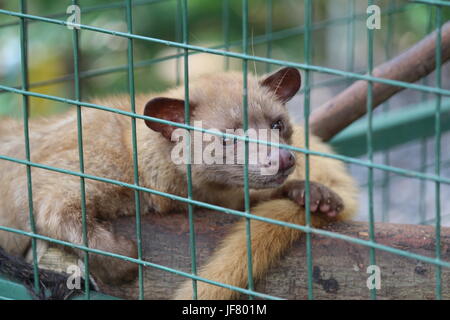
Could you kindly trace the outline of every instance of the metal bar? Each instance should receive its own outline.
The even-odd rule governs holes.
[[[390,204],[390,176],[388,172],[384,170],[383,174],[382,195],[382,221],[386,222],[390,220],[389,214]],[[385,59],[388,60],[391,58],[391,48],[393,45],[392,40],[392,36],[394,32],[394,23],[393,14],[388,14],[388,24],[386,32],[386,38],[384,48]],[[387,149],[383,154],[383,163],[389,166],[390,162],[390,153]],[[383,112],[388,113],[390,109],[390,105],[389,100],[384,103]],[[389,1],[389,9],[393,10],[396,6],[396,1]]]
[[[311,0],[305,0],[304,5],[305,36],[304,37],[304,55],[306,64],[311,64],[311,36],[310,29],[312,22],[312,5]],[[310,81],[310,72],[305,69],[304,76],[304,91],[304,115],[305,123],[304,127],[305,141],[305,149],[309,150],[309,133],[310,131],[309,126],[310,104],[310,91],[309,87]],[[311,224],[310,195],[310,158],[307,153],[305,156],[305,182],[306,180],[305,189],[305,225],[310,228]],[[308,278],[307,284],[308,290],[308,299],[311,300],[314,298],[313,293],[313,277],[312,254],[311,232],[306,233],[307,274]]]
[[[426,185],[426,181],[422,180],[420,182],[420,188],[419,211],[420,223],[425,225],[426,221],[426,198],[427,192]],[[421,157],[421,169],[420,167],[421,172],[425,172],[427,167],[426,166],[428,153],[427,152],[427,141],[426,137],[422,137],[421,142],[421,151],[420,149]],[[428,22],[427,29],[426,33],[430,33],[433,28],[433,8],[431,5],[428,9]],[[428,94],[426,93],[422,93],[422,102],[426,101]],[[426,77],[422,79],[422,84],[427,85],[429,80]]]
[[[348,0],[347,6],[349,13],[349,22],[347,28],[347,44],[348,42],[347,51],[347,70],[353,72],[354,70],[355,58],[354,60],[355,53],[354,55],[355,49],[355,26],[354,19],[350,19],[355,15],[356,0]]]
[[[112,3],[87,7],[82,8],[81,12],[82,14],[99,11],[103,11],[109,9],[121,9],[127,6],[121,1]],[[350,19],[359,20],[366,20],[366,14],[358,14],[353,16],[348,19],[344,18],[339,18],[325,21],[321,21],[317,26],[313,26],[313,28],[325,28],[331,25],[345,23]],[[156,3],[167,2],[171,0],[135,0],[133,7]],[[68,16],[66,12],[60,13],[62,12],[46,16],[44,18],[64,18]],[[420,4],[406,3],[396,12],[401,12],[407,10],[407,7],[416,6]],[[5,27],[16,26],[20,24],[19,22],[10,22],[8,23],[0,24],[0,29]],[[381,13],[387,13],[390,11],[382,10]],[[229,0],[223,0],[226,1],[231,1]]]
[[[26,19],[66,25],[67,23],[26,14],[26,0],[21,0],[21,14],[3,10],[0,13],[20,17],[22,74],[22,90],[0,85],[5,91],[21,94],[23,100],[26,161],[0,155],[1,160],[11,161],[25,165],[27,169],[27,175],[31,232],[20,231],[0,226],[0,230],[8,231],[30,236],[32,239],[35,274],[34,281],[35,287],[39,289],[35,239],[44,239],[53,242],[67,245],[67,243],[36,234],[34,225],[31,174],[31,167],[35,167],[78,176],[80,180],[83,226],[83,245],[70,245],[85,251],[85,274],[89,275],[88,253],[93,252],[114,256],[139,264],[139,276],[140,298],[144,298],[142,266],[150,266],[178,274],[192,279],[195,300],[197,280],[228,288],[254,296],[276,298],[254,292],[253,287],[251,237],[250,223],[252,219],[294,228],[306,232],[307,242],[308,288],[308,298],[313,299],[312,284],[312,267],[311,232],[362,244],[353,238],[337,235],[310,226],[309,181],[309,155],[318,155],[366,166],[368,170],[369,189],[369,222],[370,240],[363,244],[370,248],[370,262],[375,265],[375,249],[383,250],[435,264],[436,268],[436,298],[441,299],[441,267],[450,267],[449,263],[441,261],[440,230],[441,232],[440,183],[450,184],[450,180],[441,176],[441,150],[442,116],[442,95],[450,96],[450,90],[441,89],[441,44],[442,6],[449,6],[449,2],[428,0],[417,0],[417,2],[437,5],[436,23],[438,27],[438,33],[436,49],[436,87],[432,87],[373,77],[373,31],[368,29],[368,76],[312,65],[310,33],[315,27],[311,22],[312,16],[312,0],[305,0],[305,64],[300,64],[248,55],[248,0],[243,0],[242,15],[242,45],[243,49],[241,54],[188,45],[187,0],[183,0],[183,43],[169,41],[134,35],[132,28],[132,0],[126,2],[128,33],[119,32],[83,25],[81,29],[128,38],[128,62],[127,66],[131,106],[131,113],[81,101],[79,62],[78,31],[74,29],[73,38],[75,100],[34,93],[29,91],[27,56],[27,36]],[[172,122],[135,114],[134,64],[133,57],[133,40],[149,41],[183,49],[185,88],[185,128],[205,132],[209,131],[190,126],[188,57],[191,50],[224,56],[227,62],[231,57],[242,59],[243,67],[243,114],[245,137],[237,137],[245,142],[244,188],[245,204],[245,212],[233,210],[196,201],[192,197],[192,178],[189,164],[187,169],[188,197],[184,198],[145,188],[139,186],[136,132],[136,119],[146,119],[162,123],[173,124]],[[305,132],[306,140],[304,149],[285,146],[285,148],[304,153],[306,157],[306,226],[300,226],[255,216],[250,213],[248,174],[248,142],[265,143],[261,141],[249,139],[247,135],[248,123],[248,100],[247,83],[248,61],[265,62],[270,71],[270,64],[298,67],[305,70]],[[372,103],[373,99],[372,87],[374,82],[389,84],[436,94],[435,123],[435,140],[436,154],[434,175],[392,167],[387,160],[383,165],[373,163],[374,139]],[[373,176],[373,169],[385,170],[385,177],[389,177],[388,172],[393,172],[421,179],[434,181],[436,188],[436,258],[433,259],[377,244],[374,237],[373,192],[374,181]],[[333,74],[349,79],[362,79],[368,81],[368,97],[367,101],[368,119],[366,136],[368,161],[360,161],[352,158],[311,151],[309,145],[310,77],[312,71]],[[246,218],[246,234],[248,266],[248,290],[222,284],[196,276],[195,245],[195,236],[193,218],[193,204]],[[134,190],[136,206],[136,229],[138,240],[138,260],[88,248],[86,222],[85,179],[92,179],[129,187]],[[140,226],[140,204],[139,195],[141,191],[156,194],[187,203],[189,208],[190,242],[192,262],[192,274],[184,273],[173,269],[142,261]],[[81,107],[95,108],[131,117],[132,125],[134,176],[134,185],[108,179],[84,174],[83,145]],[[30,154],[28,121],[30,96],[74,104],[77,109],[78,141],[80,172],[74,172],[38,164],[31,161]],[[273,39],[271,16],[267,26],[270,30],[266,35],[268,42],[267,57],[271,56],[269,48]],[[371,290],[371,296],[376,300],[376,290]],[[89,299],[89,288],[87,283],[86,298]],[[212,133],[217,135],[236,137],[232,135]],[[368,0],[369,5],[373,4],[373,0]],[[283,146],[278,144],[266,143],[270,145]],[[77,4],[77,0],[72,0],[72,4]],[[179,124],[174,125],[178,127],[184,127]]]
[[[248,60],[243,58],[242,63],[243,87],[243,95],[242,99],[243,105],[243,128],[245,137],[244,144],[244,199],[245,213],[250,214],[250,199],[249,190],[248,169],[249,153],[248,128]],[[252,292],[254,287],[253,278],[252,246],[251,239],[251,222],[249,218],[246,218],[246,235],[247,257],[248,287]],[[244,55],[247,55],[248,49],[248,0],[243,0],[242,5],[242,31],[243,45],[242,50]],[[250,294],[249,299],[254,299]]]
[[[181,42],[183,40],[182,37],[183,30],[182,29],[182,23],[179,22],[183,20],[183,15],[181,12],[181,6],[182,8],[181,0],[177,0],[176,5],[176,16],[175,31],[176,35],[175,36],[177,42]],[[176,80],[176,86],[179,86],[181,82],[181,74],[180,70],[181,58],[181,49],[177,47],[177,54],[175,58],[174,58],[176,62],[175,64]],[[154,59],[149,59],[152,60]]]
[[[277,297],[237,287],[214,281],[174,269],[157,264],[113,253],[101,250],[86,247],[69,242],[67,242],[36,234],[2,226],[0,226],[0,231],[4,231],[11,232],[46,241],[76,249],[87,251],[91,253],[98,254],[109,257],[111,257],[135,263],[147,267],[152,267],[160,270],[169,272],[188,278],[225,288],[245,294],[250,294],[265,299],[282,300],[278,297]]]
[[[266,57],[270,58],[272,56],[273,28],[273,0],[266,0],[266,22],[265,31],[266,35],[268,38],[267,40]],[[267,63],[266,64],[266,71],[267,73],[271,71],[271,64]]]
[[[247,217],[252,219],[298,230],[305,232],[309,232],[335,239],[342,240],[399,255],[407,258],[414,259],[435,265],[438,265],[446,268],[450,268],[450,263],[442,260],[421,255],[384,245],[368,240],[364,240],[333,232],[306,226],[293,224],[271,219],[236,211],[231,213],[236,216]],[[0,231],[6,231],[46,241],[76,249],[85,250],[95,254],[99,254],[110,257],[118,258],[123,260],[141,264],[145,266],[157,268],[157,269],[171,272],[189,278],[191,278],[234,290],[246,294],[251,294],[255,296],[262,296],[249,290],[231,286],[205,279],[191,274],[155,264],[147,261],[143,261],[125,256],[101,250],[86,247],[69,242],[67,242],[37,234],[16,229],[0,226]]]
[[[271,39],[272,41],[284,39],[288,37],[304,34],[304,26],[291,28],[266,35],[257,36],[252,39],[253,44],[261,44],[266,43]],[[366,19],[366,15],[360,14],[344,18],[332,19],[323,21],[315,24],[312,26],[312,30],[318,30],[333,25],[355,20]],[[83,79],[107,74],[127,70],[127,65],[122,66],[96,69],[81,72],[79,76]],[[173,59],[182,57],[183,53],[145,60],[135,63],[135,69],[149,66],[153,64]],[[30,87],[36,87],[43,86],[64,81],[69,81],[73,79],[73,75],[67,75],[43,81],[30,83]],[[229,35],[225,36],[224,45],[220,45],[208,47],[212,49],[224,49],[228,51],[230,47],[242,46],[242,41],[229,42]],[[396,13],[404,11],[404,6],[392,12],[388,10],[382,12],[387,14]],[[202,52],[191,51],[189,55],[198,54]],[[343,79],[338,78],[339,81],[348,81],[352,79]],[[229,23],[224,24],[224,28],[228,28]],[[229,57],[224,58],[229,61]],[[6,91],[0,91],[0,93],[4,93]],[[230,0],[222,0],[226,2]],[[224,31],[224,34],[229,33]]]
[[[415,170],[421,170],[424,168],[428,168],[435,167],[434,160],[433,163],[427,163],[424,165],[419,165],[418,169]],[[444,168],[450,168],[450,159],[446,161],[441,161],[441,169]],[[420,220],[420,224],[424,224],[428,224],[431,222],[435,223],[435,218],[431,218],[427,220],[425,220],[425,223],[422,223]],[[381,179],[374,179],[374,186],[379,185],[381,185],[382,181]],[[364,184],[360,184],[360,187],[367,187],[368,183],[362,183]],[[399,176],[391,175],[391,179],[395,178],[399,178]],[[450,214],[446,214],[448,215],[443,215],[440,217],[445,217],[450,216]]]
[[[32,300],[33,298],[27,289],[24,285],[0,276],[0,291],[3,296],[0,296],[0,300]],[[93,300],[121,300],[118,298],[114,297],[97,292],[93,291],[90,297]],[[77,300],[84,299],[84,296],[77,296],[68,299],[73,300]]]
[[[367,128],[368,126],[367,135],[367,156],[369,162],[373,162],[373,145],[372,141],[373,131],[372,125],[373,111],[373,83],[368,80],[367,97]],[[372,242],[375,242],[374,217],[373,181],[373,167],[368,167],[368,199],[369,221],[369,237]],[[373,66],[373,30],[368,27],[367,32],[368,42],[367,40],[368,52],[368,74],[372,76]],[[370,265],[376,265],[376,257],[374,248],[370,248]],[[370,292],[372,300],[376,300],[377,297],[376,292],[376,288],[372,288]],[[368,6],[373,5],[373,0],[368,0]]]
[[[79,46],[79,32],[75,25],[73,28],[72,35],[74,82],[74,90],[75,100],[79,101],[82,99],[81,94],[79,72],[79,63],[80,59]],[[81,216],[82,214],[82,241],[84,246],[88,247],[89,243],[87,225],[86,194],[85,179],[80,176]],[[80,172],[84,174],[84,162],[83,139],[82,114],[82,110],[80,105],[76,105],[77,115],[77,138],[78,146],[79,164]],[[86,280],[85,283],[85,294],[84,296],[86,300],[90,300],[90,283],[89,279],[90,275],[89,270],[89,254],[86,250],[84,253],[84,275]],[[72,0],[72,5],[78,6],[78,0]]]
[[[136,114],[135,99],[135,94],[134,71],[133,39],[129,38],[128,41],[127,55],[128,73],[128,87],[130,98],[131,113]],[[136,230],[137,249],[138,253],[138,259],[142,261],[142,246],[141,223],[141,205],[140,194],[138,190],[134,190],[135,202]],[[136,118],[132,117],[131,119],[132,131],[132,141],[133,163],[133,177],[135,186],[139,186],[139,177],[138,156],[136,126]],[[126,0],[126,16],[128,32],[132,34],[133,32],[132,5],[132,0]],[[143,301],[144,297],[143,270],[143,266],[139,265],[138,271],[139,287],[139,299]]]
[[[22,88],[24,91],[28,91],[28,35],[27,22],[25,18],[20,18],[20,40],[21,62]],[[30,110],[29,99],[28,95],[23,95],[22,100],[23,120],[24,128],[25,150],[26,160],[30,161],[31,158],[30,153],[29,130],[29,122],[28,124]],[[28,197],[29,219],[30,228],[33,234],[36,233],[36,227],[34,215],[32,179],[31,170],[31,166],[27,164],[26,168]],[[39,285],[39,273],[37,255],[37,246],[36,239],[32,238],[31,241],[32,246],[31,246],[33,257],[34,287],[35,292],[38,294],[40,290]],[[27,11],[27,4],[26,0],[20,0],[20,6],[21,12],[24,13]]]
[[[442,85],[442,52],[441,48],[442,34],[441,30],[442,24],[442,7],[436,7],[436,24],[437,30],[435,58],[436,62],[436,68],[435,77],[436,87],[440,88]],[[442,98],[439,94],[436,96],[435,119],[435,173],[437,176],[441,176],[441,133],[441,102]],[[436,239],[436,258],[441,259],[441,205],[440,182],[435,182],[435,211],[436,221],[435,225]],[[436,299],[441,300],[442,298],[442,270],[440,266],[436,266],[435,270],[436,286]]]
[[[106,4],[92,6],[81,9],[80,13],[84,14],[99,11],[103,11],[109,9],[120,9],[126,7],[126,3],[125,5],[122,0],[121,2],[117,2]],[[171,1],[169,0],[134,0],[134,6],[139,6],[156,3]],[[44,17],[49,18],[63,18],[67,17],[67,12],[60,12],[60,13],[53,14]],[[19,22],[9,22],[11,23],[0,24],[0,29],[6,27],[14,26],[19,25]]]
[[[196,246],[194,221],[193,219],[194,209],[192,204],[188,204],[189,234],[191,261],[191,272],[193,275],[197,275]],[[184,49],[184,89],[185,103],[184,101],[185,115],[184,119],[186,125],[190,125],[190,113],[189,76],[189,53],[188,49]],[[191,131],[189,131],[189,135],[187,135],[186,143],[186,147],[188,159],[186,166],[187,184],[188,199],[193,200],[192,172],[191,167]],[[189,41],[188,5],[187,0],[183,0],[181,10],[182,8],[183,24],[183,43],[187,44]],[[195,301],[198,295],[197,288],[197,281],[192,278],[193,298]]]
[[[229,51],[231,45],[230,42],[230,31],[229,33],[230,25],[230,5],[229,0],[223,0],[222,3],[222,30],[224,42],[223,48],[225,51]],[[229,57],[225,57],[224,60],[224,68],[227,72],[228,71],[230,67],[230,61]]]
[[[80,24],[80,28],[83,29],[121,37],[130,38],[157,43],[173,47],[183,48],[196,51],[235,58],[258,62],[275,64],[280,66],[291,67],[322,73],[332,74],[334,75],[380,83],[432,93],[450,96],[450,90],[446,90],[441,88],[431,87],[394,80],[374,77],[369,75],[362,75],[351,72],[348,72],[336,69],[286,61],[276,59],[272,59],[256,56],[208,48],[188,44],[184,44],[172,41],[143,36],[96,27]],[[26,14],[18,13],[0,9],[0,13],[8,15],[47,22],[66,26],[68,22]]]
[[[408,1],[419,3],[433,5],[439,6],[443,6],[450,7],[450,2],[443,0],[410,0]]]
[[[384,150],[418,139],[422,139],[433,136],[435,132],[434,125],[435,110],[434,109],[435,102],[425,102],[406,106],[402,109],[391,111],[387,114],[382,113],[373,117],[373,134],[372,141],[373,151],[379,151]],[[365,121],[358,121],[334,137],[330,143],[339,154],[355,157],[363,155],[366,151],[366,138],[367,127]],[[450,99],[445,99],[442,101],[441,114],[441,131],[446,131],[450,130]],[[424,173],[423,169],[418,168],[417,171]]]
[[[337,154],[331,154],[309,150],[289,145],[254,139],[248,138],[248,142],[262,144],[279,148],[283,148],[294,151],[312,155],[321,156],[350,163],[382,170],[386,170],[403,176],[421,179],[426,179],[432,181],[438,181],[445,184],[450,184],[450,178],[428,174],[396,167],[375,163],[354,158]],[[189,126],[185,124],[165,120],[133,113],[117,109],[107,107],[92,103],[80,102],[70,99],[36,93],[24,90],[16,89],[11,87],[0,85],[0,89],[6,90],[12,92],[30,96],[37,97],[70,104],[76,104],[95,109],[107,111],[139,119],[147,120],[169,125],[189,130],[194,130],[227,138],[235,139],[243,141],[247,140],[246,138],[241,136],[214,131],[197,127]],[[0,159],[5,159],[10,157],[0,156]]]

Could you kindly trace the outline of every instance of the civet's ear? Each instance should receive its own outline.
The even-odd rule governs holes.
[[[300,73],[296,68],[286,67],[272,74],[260,82],[262,86],[268,87],[272,91],[273,91],[278,98],[282,103],[286,103],[288,101],[297,93],[300,88],[301,84],[301,77]]]
[[[184,108],[185,102],[182,100],[169,98],[159,97],[158,98],[154,98],[147,102],[144,111],[144,115],[174,122],[184,123],[185,107]],[[148,120],[145,120],[146,125],[151,129],[162,134],[166,139],[171,140],[172,133],[177,127]]]

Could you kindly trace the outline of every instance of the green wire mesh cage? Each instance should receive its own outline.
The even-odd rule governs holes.
[[[441,27],[450,17],[450,2],[434,0],[401,1],[347,0],[258,1],[132,0],[114,2],[79,0],[51,2],[20,0],[0,3],[0,36],[3,44],[0,50],[0,115],[16,117],[23,121],[26,159],[18,159],[0,154],[0,161],[12,161],[23,165],[27,171],[30,232],[0,226],[0,230],[31,236],[34,261],[34,286],[39,290],[39,274],[36,250],[36,239],[85,250],[85,273],[89,275],[89,253],[98,253],[134,262],[139,265],[139,298],[144,299],[143,267],[154,268],[192,279],[193,298],[197,298],[196,283],[202,281],[232,289],[252,297],[274,299],[278,297],[254,291],[250,235],[252,219],[294,228],[306,232],[307,297],[314,299],[311,235],[317,234],[366,246],[370,252],[370,264],[375,266],[377,249],[435,265],[435,298],[442,298],[443,285],[441,277],[442,268],[450,268],[450,262],[441,259],[441,228],[450,222],[449,205],[443,200],[450,194],[448,172],[450,161],[448,145],[450,137],[446,132],[450,127],[450,69],[442,61]],[[326,154],[309,150],[290,147],[293,151],[307,154],[306,176],[308,180],[308,155],[316,155],[333,158],[347,163],[359,181],[362,189],[360,219],[369,222],[369,238],[365,240],[311,227],[308,203],[305,227],[252,215],[250,207],[248,181],[244,181],[245,189],[245,211],[237,211],[196,201],[192,196],[192,178],[189,164],[187,168],[188,197],[184,198],[145,188],[139,185],[136,132],[136,120],[146,119],[204,132],[209,131],[191,126],[187,115],[184,124],[175,124],[135,113],[135,92],[158,90],[183,83],[185,88],[185,101],[189,101],[189,79],[193,74],[234,69],[242,72],[245,94],[248,72],[266,73],[282,66],[298,68],[303,72],[302,94],[289,107],[294,119],[303,121],[307,142],[309,138],[309,117],[316,107],[357,80],[367,81],[367,116],[336,136],[331,142],[340,155]],[[248,288],[243,289],[199,277],[197,271],[194,207],[203,207],[245,218],[247,222]],[[89,248],[86,225],[85,179],[121,185],[134,190],[136,214],[137,259]],[[144,260],[142,252],[140,192],[153,193],[187,203],[190,232],[191,272],[185,272]],[[132,123],[134,181],[130,184],[84,173],[82,118],[81,108],[93,108],[117,113],[129,118]],[[42,236],[35,230],[31,167],[40,168],[79,177],[82,198],[83,246]],[[29,118],[57,113],[75,107],[77,111],[78,130],[79,172],[31,162],[28,124]],[[436,72],[416,83],[385,79],[372,75],[375,66],[392,58],[436,29]],[[428,257],[377,243],[375,237],[375,221],[389,221],[433,225],[435,229],[435,257]],[[131,110],[123,111],[87,102],[89,96],[108,94],[112,92],[129,92]],[[380,83],[407,89],[374,111],[373,87]],[[0,277],[0,296],[7,298],[26,298],[20,285]],[[381,8],[381,30],[367,28],[368,8],[374,4]],[[410,197],[415,201],[393,199],[393,188],[402,188],[405,183],[414,183]],[[414,213],[407,216],[398,213],[404,202],[412,203],[406,208]],[[247,125],[247,97],[243,95],[244,129]],[[91,293],[87,283],[84,297],[88,299],[102,297]],[[417,161],[399,161],[413,152]],[[404,126],[415,129],[399,135]],[[370,289],[370,297],[376,299],[376,289]],[[71,20],[74,14],[79,14],[81,21]],[[190,105],[186,102],[185,107],[188,116]]]

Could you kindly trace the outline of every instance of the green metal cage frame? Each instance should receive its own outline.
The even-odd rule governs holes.
[[[82,8],[81,13],[112,8],[125,9],[128,31],[120,32],[82,24],[72,30],[73,60],[74,74],[42,82],[30,83],[28,77],[28,24],[37,21],[66,26],[67,22],[57,18],[66,17],[65,13],[46,17],[27,14],[27,0],[20,0],[20,12],[0,9],[0,14],[16,17],[18,22],[0,24],[0,28],[19,24],[20,32],[22,86],[18,87],[0,85],[0,90],[22,96],[22,102],[26,159],[20,159],[0,155],[0,161],[11,161],[23,165],[27,168],[30,232],[0,226],[0,230],[12,232],[30,237],[32,242],[35,290],[39,290],[39,274],[36,250],[36,240],[43,240],[84,250],[85,274],[89,274],[89,253],[103,254],[139,264],[139,298],[144,300],[143,267],[152,267],[192,279],[193,299],[197,299],[197,280],[237,291],[252,297],[275,299],[280,298],[254,291],[250,235],[252,219],[296,229],[306,233],[306,244],[308,280],[308,299],[314,299],[311,237],[313,233],[366,246],[370,249],[370,264],[376,264],[376,250],[382,250],[435,265],[436,271],[435,299],[442,299],[441,274],[443,268],[450,268],[450,263],[441,259],[441,227],[440,184],[450,184],[450,178],[441,176],[441,135],[444,130],[450,130],[450,121],[442,123],[442,117],[448,118],[450,113],[450,98],[450,90],[441,88],[441,43],[442,7],[450,7],[450,1],[434,0],[420,0],[412,1],[435,8],[434,26],[437,30],[436,59],[436,85],[415,84],[375,77],[371,74],[374,67],[373,47],[374,43],[374,30],[367,29],[368,68],[364,74],[323,67],[311,64],[311,32],[330,25],[368,18],[366,14],[355,14],[355,0],[348,0],[350,14],[348,18],[312,23],[312,0],[304,0],[304,25],[296,28],[273,32],[271,12],[274,0],[267,0],[266,35],[253,38],[253,43],[267,43],[267,58],[248,54],[248,30],[249,0],[242,0],[242,41],[230,42],[228,31],[229,0],[223,0],[223,16],[224,44],[216,47],[205,47],[189,44],[188,0],[177,0],[178,14],[181,20],[179,41],[171,41],[134,34],[132,7],[161,2],[165,0],[126,0],[103,5]],[[272,65],[298,68],[304,71],[304,88],[305,148],[296,148],[291,146],[254,140],[246,136],[242,137],[219,133],[191,126],[189,116],[189,56],[198,53],[206,53],[225,57],[225,69],[229,66],[228,57],[242,60],[243,93],[242,101],[244,130],[248,127],[247,100],[247,81],[248,65],[250,61],[266,63],[268,72]],[[140,186],[138,172],[136,129],[136,119],[148,120],[192,130],[239,139],[245,142],[244,188],[245,192],[245,211],[240,211],[196,201],[192,196],[191,166],[187,164],[187,197],[181,197]],[[435,257],[431,258],[380,244],[375,241],[373,197],[374,173],[375,168],[386,173],[385,181],[391,173],[435,183],[436,195],[435,227],[436,243]],[[309,196],[309,159],[311,155],[327,157],[368,168],[369,240],[363,240],[332,232],[311,227]],[[306,154],[306,224],[302,226],[261,217],[251,214],[248,183],[248,142],[255,142],[281,147]],[[194,206],[206,208],[246,218],[248,270],[248,289],[240,288],[200,277],[197,274],[195,229],[193,218]],[[336,137],[332,142],[344,155],[322,153],[309,150],[309,125],[311,78],[312,72],[331,74],[338,77],[337,81],[364,80],[368,82],[367,117],[365,122],[357,123]],[[85,179],[95,180],[127,187],[135,191],[136,231],[138,254],[137,259],[89,248],[86,226]],[[158,195],[188,204],[190,233],[191,273],[184,272],[143,260],[142,251],[140,196],[141,191]],[[132,184],[87,174],[84,171],[82,121],[81,108],[93,108],[116,113],[130,118],[132,129],[134,180]],[[43,169],[79,177],[81,194],[83,227],[83,246],[47,237],[37,233],[34,221],[33,197],[31,167]],[[28,125],[30,96],[74,105],[77,110],[79,171],[72,171],[36,163],[30,160],[29,130]],[[162,61],[184,58],[185,125],[137,114],[135,110],[135,95],[134,70]],[[97,32],[127,39],[128,45],[127,65],[95,70],[81,71],[79,65],[80,56],[79,41],[79,30]],[[83,101],[80,89],[80,79],[127,70],[131,110],[123,111]],[[421,170],[409,170],[391,166],[387,154],[383,164],[373,161],[374,152],[414,139],[435,135],[435,174],[429,174]],[[435,96],[435,102],[419,105],[413,117],[398,111],[386,121],[379,116],[373,116],[372,87],[375,82],[416,90]],[[296,63],[271,58],[271,41],[304,33],[304,63]],[[177,48],[178,54],[134,63],[133,45],[135,39]],[[75,99],[37,93],[30,90],[33,86],[74,80]],[[9,290],[9,295],[0,298],[28,298],[24,287],[0,277],[0,293]],[[401,134],[386,145],[384,137],[395,130],[418,122],[427,121],[415,135]],[[90,292],[86,283],[84,299],[100,299],[109,297]],[[384,13],[389,15],[406,8],[389,7]],[[230,47],[241,47],[241,53],[229,51]],[[376,300],[376,289],[371,289],[371,298]],[[367,160],[354,158],[363,154],[367,154]],[[367,6],[374,4],[374,0],[367,0]],[[71,4],[78,5],[78,0],[71,0]],[[353,58],[352,53],[349,57],[349,64]],[[350,31],[349,38],[354,37]]]

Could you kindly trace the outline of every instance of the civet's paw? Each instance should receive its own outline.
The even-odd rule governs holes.
[[[313,213],[319,213],[326,214],[328,217],[333,218],[337,216],[343,209],[344,205],[341,197],[332,190],[322,184],[316,182],[310,181],[310,211]],[[289,198],[299,204],[300,206],[305,207],[306,203],[306,182],[302,180],[290,180],[283,186],[284,192]]]

